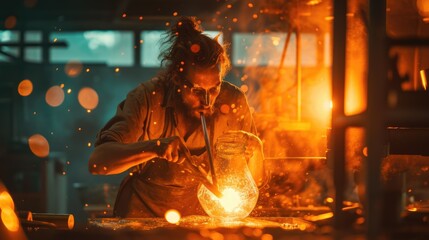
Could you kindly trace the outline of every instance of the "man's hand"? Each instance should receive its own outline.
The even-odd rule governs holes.
[[[228,131],[222,135],[223,140],[224,139],[229,139],[227,140],[232,142],[230,143],[237,142],[243,143],[245,150],[246,159],[248,159],[252,158],[255,152],[261,152],[262,150],[262,141],[255,135],[251,133],[239,130],[234,130],[232,131]]]
[[[258,187],[262,187],[267,182],[269,178],[269,174],[266,170],[264,165],[264,161],[263,148],[262,141],[255,135],[251,133],[239,130],[237,131],[228,131],[221,136],[222,142],[239,143],[243,145],[249,169]]]
[[[158,157],[166,160],[170,162],[178,163],[179,164],[183,163],[186,159],[187,154],[185,153],[189,153],[189,150],[186,146],[183,141],[183,139],[178,136],[172,136],[172,137],[157,139],[159,140],[153,140],[156,145],[154,147]]]

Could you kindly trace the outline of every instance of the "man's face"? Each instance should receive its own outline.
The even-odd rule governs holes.
[[[217,68],[212,68],[210,69],[197,70],[189,71],[186,75],[186,79],[184,79],[184,83],[180,86],[183,102],[187,108],[188,112],[190,116],[199,118],[202,112],[205,116],[209,116],[213,114],[213,105],[220,92],[221,84],[222,81]]]

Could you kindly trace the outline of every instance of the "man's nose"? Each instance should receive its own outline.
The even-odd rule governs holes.
[[[208,91],[205,91],[203,98],[203,102],[202,100],[203,105],[208,106],[210,106],[210,95]]]

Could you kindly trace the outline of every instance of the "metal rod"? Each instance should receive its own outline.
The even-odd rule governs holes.
[[[296,104],[297,110],[297,119],[296,119],[298,122],[301,121],[302,111],[301,112],[302,104],[302,76],[301,53],[302,55],[301,46],[301,39],[300,30],[297,26],[295,29],[296,43],[296,75],[297,87],[296,91],[297,97],[296,95],[297,102],[297,106]]]
[[[1,43],[0,41],[0,47],[6,46],[9,47],[66,47],[68,46],[67,42],[58,42],[50,43],[52,42],[40,43],[15,43],[7,42]]]
[[[281,78],[281,71],[284,67],[284,62],[289,44],[293,28],[290,26],[288,30],[287,36],[285,42],[282,52],[281,59],[279,65],[277,76],[277,83],[279,83]]]
[[[217,185],[215,185],[207,179],[208,175],[208,174],[203,167],[197,164],[193,160],[193,156],[191,156],[189,149],[185,147],[184,140],[180,137],[181,141],[182,147],[186,160],[184,164],[188,164],[188,165],[194,173],[199,179],[203,185],[219,198],[223,196],[221,192],[219,190]]]
[[[215,173],[214,164],[213,153],[212,155],[210,140],[209,140],[207,128],[206,121],[205,117],[203,113],[200,114],[201,121],[204,137],[206,147],[209,159],[210,171],[211,171],[212,181],[215,186],[217,186],[217,178]]]
[[[337,229],[343,229],[345,222],[345,217],[342,208],[344,197],[346,176],[345,173],[345,127],[338,125],[336,119],[344,116],[345,97],[345,77],[346,55],[346,31],[347,21],[346,17],[347,7],[347,1],[343,0],[334,0],[334,7],[333,12],[334,16],[333,27],[333,51],[332,74],[332,93],[334,106],[332,112],[332,129],[331,133],[332,139],[332,154],[329,155],[333,158],[332,159],[329,164],[333,165],[335,191],[334,220],[334,227]]]
[[[365,225],[368,239],[374,239],[379,237],[381,233],[382,212],[379,207],[382,206],[381,181],[381,162],[383,155],[384,140],[386,124],[387,74],[387,61],[388,57],[387,50],[386,25],[386,0],[380,0],[378,1],[369,1],[369,17],[368,40],[368,73],[367,84],[368,88],[367,95],[367,112],[368,116],[366,124],[366,141],[368,149],[368,158],[364,161],[365,185],[366,200],[365,209]]]

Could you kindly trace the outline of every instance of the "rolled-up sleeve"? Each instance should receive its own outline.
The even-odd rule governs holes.
[[[130,92],[129,92],[125,100],[118,105],[115,116],[108,121],[98,134],[96,139],[95,146],[99,145],[106,142],[111,142],[132,143],[137,141],[143,133],[144,125],[146,121],[149,105],[148,95],[144,85],[142,84]]]

